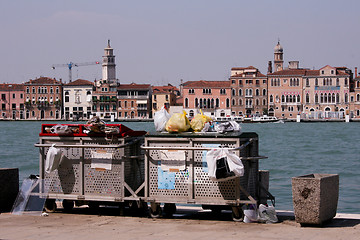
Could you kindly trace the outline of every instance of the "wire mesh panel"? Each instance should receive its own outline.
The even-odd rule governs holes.
[[[148,156],[149,158],[148,166],[149,176],[148,182],[149,190],[149,197],[155,197],[158,199],[187,199],[192,196],[189,188],[191,181],[190,177],[190,173],[191,169],[189,168],[190,160],[186,158],[184,167],[180,170],[176,171],[169,171],[163,170],[162,165],[166,165],[166,161],[162,160],[160,155],[162,151],[156,150],[150,151]],[[153,142],[149,143],[150,146],[163,147],[170,147],[175,145],[181,147],[189,147],[189,142],[185,142]]]
[[[202,135],[189,133],[187,134],[156,134],[145,137],[145,150],[148,146],[146,157],[148,175],[147,182],[147,197],[153,201],[158,202],[179,202],[199,204],[221,204],[236,203],[240,200],[249,200],[246,194],[241,191],[240,186],[256,199],[258,195],[258,159],[247,159],[251,157],[258,157],[258,143],[257,134],[254,133],[245,135],[234,134],[228,135]],[[249,144],[242,149],[233,151],[238,155],[243,158],[244,172],[244,176],[224,181],[214,181],[209,178],[206,156],[208,149],[217,148],[238,148],[243,144]],[[178,155],[184,152],[186,160],[184,168],[179,168],[175,169],[163,167],[165,161],[161,156],[163,151],[172,151],[176,152],[174,159],[182,159]],[[250,145],[249,142],[250,137],[252,141]]]
[[[44,147],[43,151],[40,155],[40,175],[44,178],[49,191],[49,196],[55,196],[61,199],[74,199],[103,200],[117,200],[132,196],[132,193],[126,188],[127,186],[134,191],[144,183],[144,161],[140,154],[140,145],[143,141],[143,138],[122,138],[109,140],[104,137],[40,137],[41,144],[54,144],[62,149],[62,158],[59,168],[47,174],[44,170],[45,160],[49,147]],[[137,196],[143,196],[144,191],[140,191]],[[115,145],[124,146],[119,148],[109,147]],[[70,145],[75,147],[60,147],[62,145]],[[81,144],[81,148],[76,146]]]
[[[80,149],[74,148],[63,148],[62,151],[63,156],[60,163],[59,168],[52,172],[48,173],[44,172],[45,185],[48,190],[49,194],[53,193],[60,194],[80,194],[81,184],[80,174],[81,170],[81,165],[80,161],[81,153]],[[47,144],[60,143],[57,139],[52,140],[50,139],[44,139],[43,143]],[[42,160],[43,165],[49,148],[45,148],[45,153]],[[74,141],[69,141],[69,140],[61,144],[74,144]]]

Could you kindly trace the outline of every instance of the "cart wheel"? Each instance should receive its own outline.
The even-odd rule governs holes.
[[[65,199],[62,201],[62,205],[65,212],[71,212],[74,206],[74,201]]]
[[[242,209],[239,207],[232,207],[232,217],[233,221],[238,222],[242,222],[243,220],[244,215]]]
[[[172,216],[176,211],[176,204],[174,203],[165,203],[164,206],[164,211],[166,216],[168,217],[172,217]]]
[[[160,204],[155,204],[151,203],[150,211],[148,212],[150,212],[150,216],[153,218],[158,218],[162,216],[162,210]]]
[[[55,212],[57,208],[55,199],[46,199],[44,207],[45,211],[51,213]]]

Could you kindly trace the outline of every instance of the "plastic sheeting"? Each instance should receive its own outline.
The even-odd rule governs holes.
[[[44,181],[39,179],[33,175],[28,178],[24,180],[20,189],[16,200],[13,206],[12,214],[17,215],[32,215],[39,216],[42,214],[48,190],[45,186]]]

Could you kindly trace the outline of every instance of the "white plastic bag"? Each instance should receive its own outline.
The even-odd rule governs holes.
[[[258,216],[259,214],[258,220],[261,222],[271,223],[275,223],[278,222],[278,218],[277,217],[275,208],[272,206],[265,206],[264,204],[260,204],[258,210]]]
[[[46,156],[45,167],[45,172],[48,173],[49,173],[57,169],[58,169],[62,155],[62,153],[61,149],[57,148],[54,147],[55,144],[53,144],[49,149]]]
[[[170,115],[164,107],[162,107],[162,109],[155,113],[154,120],[155,129],[160,132],[165,130],[165,127],[167,122],[170,118],[171,117]]]
[[[208,166],[208,170],[209,178],[214,181],[224,181],[244,175],[244,167],[240,158],[240,157],[226,149],[212,149],[206,153],[206,158]]]
[[[217,124],[215,124],[214,128],[216,132],[222,133],[229,132],[241,132],[241,128],[240,124],[235,121],[228,121],[228,122]]]
[[[53,133],[61,135],[71,134],[72,132],[68,127],[68,125],[64,125],[58,124],[54,126],[50,129],[51,133]]]

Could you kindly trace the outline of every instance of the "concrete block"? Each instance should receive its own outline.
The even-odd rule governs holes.
[[[292,178],[292,186],[293,202],[295,217],[295,221],[303,225],[309,224],[320,225],[327,221],[332,219],[336,214],[339,191],[339,174],[311,174],[309,175],[301,176]]]

